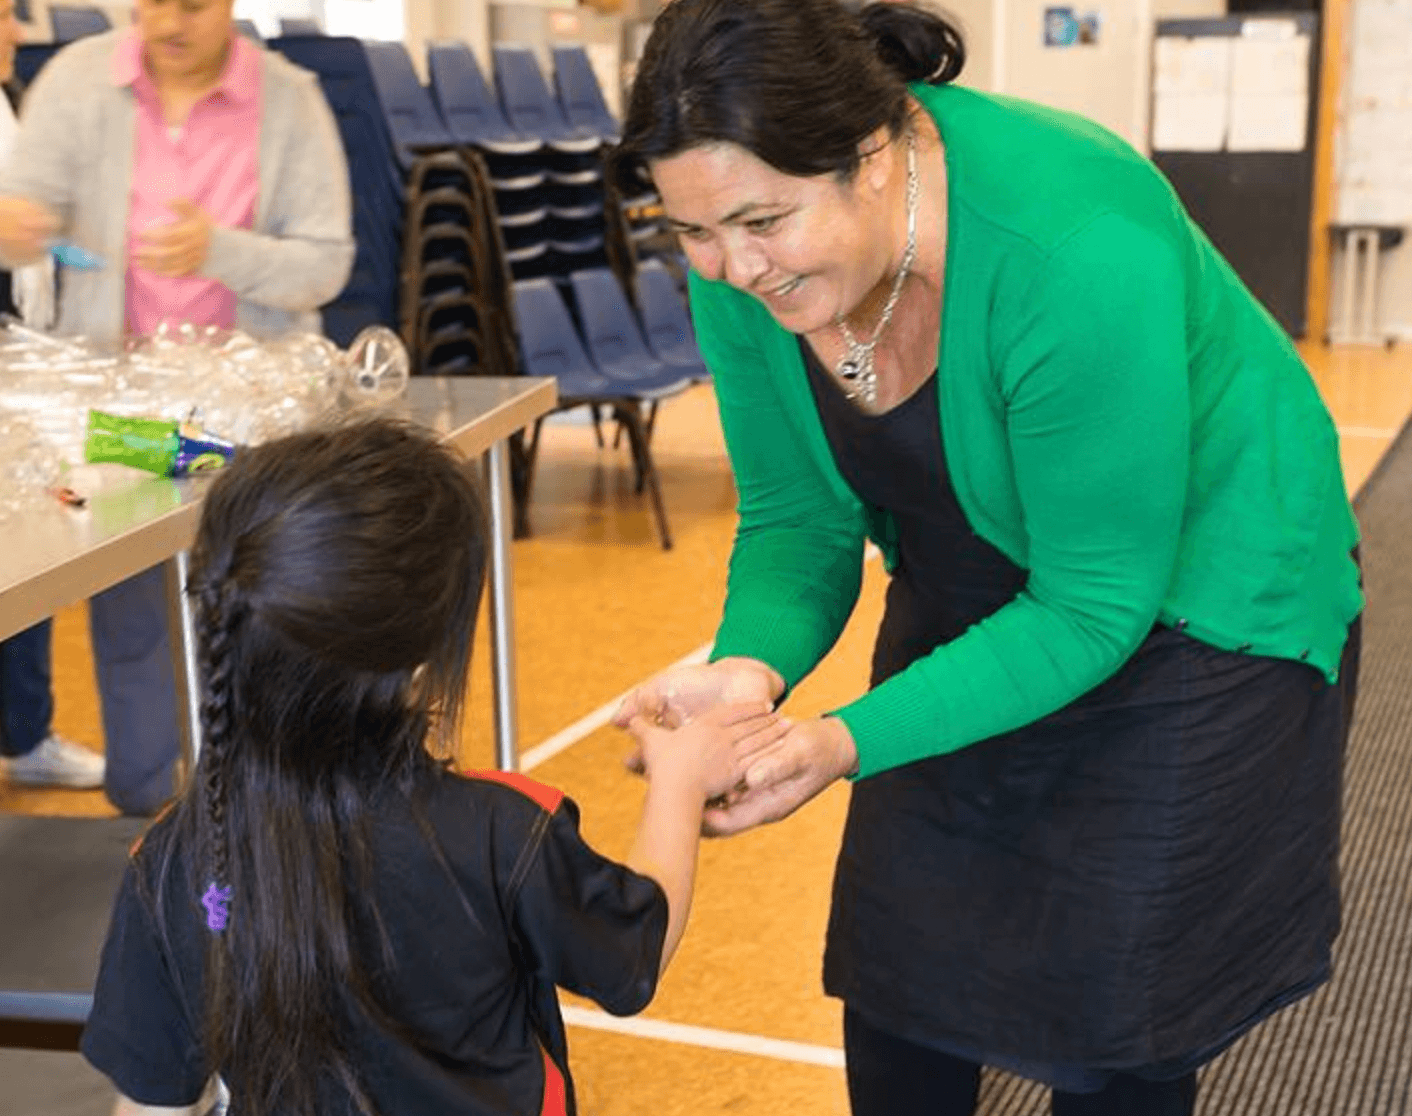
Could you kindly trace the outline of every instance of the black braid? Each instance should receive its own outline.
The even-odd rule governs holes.
[[[236,597],[235,585],[223,580],[201,590],[202,632],[200,666],[203,682],[200,715],[203,739],[204,803],[209,829],[212,876],[210,889],[202,901],[207,904],[209,928],[216,932],[224,929],[226,914],[224,903],[229,900],[229,854],[225,820],[225,778],[228,753],[232,742],[232,710],[231,679],[234,665],[232,651],[244,611]]]

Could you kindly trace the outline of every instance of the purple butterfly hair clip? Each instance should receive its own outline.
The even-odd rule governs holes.
[[[201,900],[207,911],[207,923],[210,930],[216,933],[224,932],[230,915],[225,905],[231,901],[232,887],[218,888],[213,881],[208,887]]]

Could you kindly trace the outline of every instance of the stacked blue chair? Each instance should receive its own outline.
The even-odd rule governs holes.
[[[304,18],[281,18],[280,23],[281,36],[286,37],[315,37],[324,35],[323,29],[316,20]]]
[[[432,46],[428,53],[431,95],[449,132],[458,144],[474,149],[485,161],[494,193],[494,206],[511,270],[518,278],[546,273],[549,262],[549,241],[546,151],[543,140],[518,134],[508,124],[471,51],[462,43],[445,43]]]
[[[493,47],[497,83],[502,107],[509,122],[519,133],[541,139],[553,150],[569,156],[595,156],[606,138],[599,133],[571,125],[548,86],[532,51],[527,47],[500,44]]]
[[[323,310],[325,330],[334,341],[346,346],[361,328],[376,323],[396,328],[399,269],[404,203],[404,184],[394,145],[383,115],[378,106],[377,93],[363,44],[352,38],[302,35],[272,39],[268,45],[295,63],[315,73],[338,124],[349,165],[354,205],[354,232],[357,248],[352,278],[340,297]]]
[[[608,142],[616,144],[621,138],[621,127],[608,108],[601,86],[592,68],[586,49],[581,46],[555,46],[552,52],[555,71],[555,82],[561,107],[569,124],[601,136]]]
[[[430,92],[421,85],[405,47],[399,43],[367,43],[366,50],[386,123],[408,177],[406,226],[403,239],[399,286],[399,322],[417,371],[426,374],[512,374],[516,369],[505,242],[498,227],[488,170],[479,156],[457,142]],[[461,272],[470,278],[467,289],[447,289],[453,277]],[[428,267],[435,269],[430,290],[425,277]]]
[[[101,34],[111,29],[112,25],[106,14],[98,8],[56,5],[49,8],[49,13],[54,44],[65,44],[87,36]]]
[[[428,64],[431,92],[447,128],[458,143],[511,159],[540,156],[544,147],[542,140],[517,133],[510,126],[484,77],[474,55],[464,43],[449,42],[433,44],[428,49]],[[492,172],[498,169],[494,160],[487,160]]]
[[[669,550],[673,545],[657,473],[641,411],[640,381],[628,383],[614,379],[591,360],[556,286],[547,278],[516,281],[514,293],[523,366],[529,375],[552,376],[557,380],[560,411],[586,405],[596,408],[607,407],[628,435],[639,480],[639,489],[645,488],[652,503],[662,547]],[[528,451],[530,480],[539,445],[542,423],[536,423]],[[528,479],[524,497],[528,500]]]
[[[418,155],[445,151],[455,147],[456,143],[427,91],[421,84],[404,45],[396,42],[368,42],[364,44],[379,100],[403,168],[410,170]]]
[[[547,147],[547,196],[550,222],[546,230],[551,255],[537,263],[535,273],[563,277],[573,270],[601,265],[610,261],[604,211],[605,200],[602,152],[608,137],[570,123],[543,76],[532,51],[524,47],[497,45],[494,49],[497,85],[506,117],[517,131],[541,139]],[[517,279],[528,274],[522,266],[514,269]]]

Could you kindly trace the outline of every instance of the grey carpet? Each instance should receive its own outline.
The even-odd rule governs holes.
[[[130,844],[146,824],[139,820],[0,817],[0,975],[0,990],[35,992],[90,992],[116,889]],[[114,1095],[111,1085],[76,1053],[0,1050],[0,1116],[110,1116]]]

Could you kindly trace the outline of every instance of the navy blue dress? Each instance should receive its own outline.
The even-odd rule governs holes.
[[[861,780],[854,785],[836,873],[824,968],[825,988],[876,1027],[909,1041],[1075,1092],[1097,1091],[1118,1070],[1158,1080],[1180,1077],[1213,1057],[1256,1023],[1326,981],[1339,920],[1337,865],[1341,765],[1356,674],[1358,632],[1352,631],[1337,686],[1305,664],[1217,650],[1168,627],[1157,626],[1112,678],[1052,715],[1014,732]],[[912,397],[880,416],[861,413],[800,341],[822,423],[840,473],[863,500],[892,514],[900,550],[874,652],[871,684],[877,686],[997,611],[1024,589],[1027,573],[972,531],[952,488],[943,451],[935,373]]]

